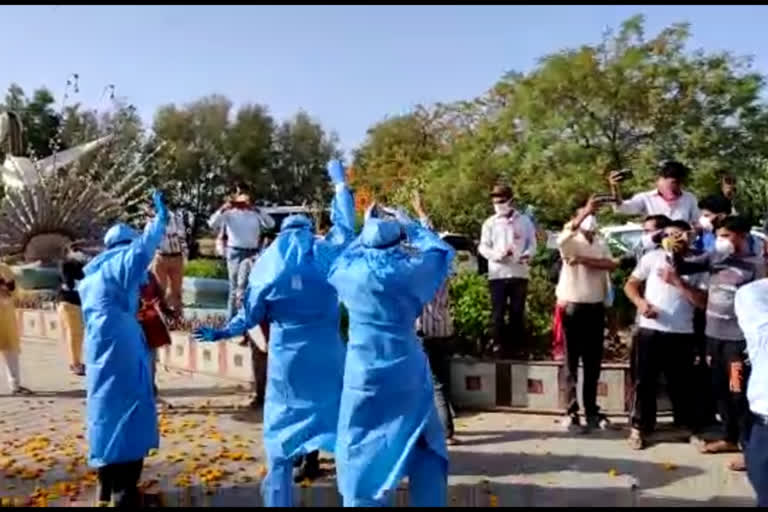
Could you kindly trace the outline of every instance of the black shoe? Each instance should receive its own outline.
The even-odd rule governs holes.
[[[303,458],[303,464],[299,467],[294,469],[294,483],[300,483],[306,480],[312,481],[320,477],[319,454],[316,450]]]
[[[607,416],[603,414],[598,414],[587,417],[587,430],[606,430],[610,429],[611,424]]]

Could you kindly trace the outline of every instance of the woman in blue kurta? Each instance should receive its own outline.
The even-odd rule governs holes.
[[[99,469],[100,501],[109,501],[114,496],[117,507],[138,507],[138,484],[144,458],[150,449],[159,447],[156,407],[152,384],[151,357],[142,329],[137,319],[140,286],[145,280],[149,265],[164,235],[168,214],[160,192],[153,194],[156,216],[141,235],[125,224],[118,224],[109,229],[104,238],[106,249],[83,268],[84,276],[78,287],[85,325],[85,351],[87,408],[88,464]]]
[[[399,212],[391,212],[394,218],[379,218],[375,208],[364,224],[362,233],[338,259],[329,278],[349,312],[349,333],[335,457],[337,464],[338,484],[345,506],[386,506],[391,498],[389,494],[404,476],[408,476],[411,504],[415,506],[444,506],[447,498],[447,454],[443,429],[435,405],[430,367],[414,328],[415,320],[447,277],[454,253],[453,249],[435,234]]]
[[[344,365],[345,348],[340,336],[340,317],[338,296],[327,280],[331,264],[354,238],[354,200],[344,181],[344,170],[339,161],[332,161],[329,166],[329,174],[336,188],[331,215],[332,228],[324,238],[316,238],[312,222],[307,216],[297,215],[286,218],[276,239],[254,264],[251,270],[243,305],[235,317],[222,330],[203,326],[194,333],[199,341],[213,341],[235,337],[258,325],[265,319],[271,323],[267,368],[266,398],[264,408],[264,445],[267,456],[268,473],[261,486],[266,506],[292,506],[293,486],[293,460],[316,450],[332,452],[334,448]]]

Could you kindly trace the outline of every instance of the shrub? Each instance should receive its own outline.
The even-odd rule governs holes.
[[[515,356],[524,359],[534,359],[538,360],[551,358],[552,338],[552,325],[555,303],[555,286],[550,279],[549,268],[536,257],[531,266],[526,303],[525,319],[526,327],[526,339],[514,344],[513,348]]]
[[[223,260],[215,259],[196,259],[188,262],[185,267],[184,274],[187,277],[217,279],[228,279],[228,273],[226,264]]]
[[[486,277],[469,271],[462,271],[450,280],[449,291],[451,302],[450,308],[456,336],[472,343],[474,352],[479,353],[487,338],[491,311],[490,294]]]

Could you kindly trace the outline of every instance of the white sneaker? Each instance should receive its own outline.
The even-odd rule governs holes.
[[[572,413],[574,414],[569,414],[564,417],[561,423],[566,430],[571,431],[581,431],[581,422],[578,413]]]

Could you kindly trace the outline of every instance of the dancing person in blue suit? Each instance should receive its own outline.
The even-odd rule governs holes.
[[[270,321],[270,337],[268,354],[266,396],[264,408],[264,445],[267,456],[268,473],[262,485],[265,506],[292,506],[293,488],[293,463],[295,459],[319,449],[330,452],[334,449],[343,376],[345,347],[340,335],[340,317],[338,296],[327,280],[331,265],[354,238],[354,203],[352,195],[345,183],[344,169],[339,161],[331,161],[328,170],[336,191],[331,214],[332,227],[324,238],[315,237],[312,221],[305,215],[294,215],[285,219],[275,240],[254,264],[250,274],[243,304],[236,316],[222,330],[203,326],[194,332],[199,341],[214,341],[238,336],[265,320]]]
[[[88,458],[89,465],[98,469],[100,489],[99,500],[106,503],[114,497],[116,507],[133,508],[139,505],[137,485],[142,471],[143,459],[159,442],[155,397],[153,392],[152,359],[143,331],[137,319],[140,286],[145,281],[149,265],[164,235],[168,214],[161,192],[154,192],[153,197],[156,215],[141,235],[125,224],[116,224],[107,231],[104,241],[106,249],[83,268],[84,277],[78,286],[85,326],[85,345]]]
[[[435,404],[431,372],[428,361],[415,332],[414,324],[425,304],[431,300],[448,275],[455,251],[437,235],[398,211],[380,209],[374,205],[369,211],[361,234],[338,259],[329,278],[349,312],[349,334],[336,449],[338,484],[345,506],[387,506],[391,501],[391,492],[404,476],[408,476],[411,506],[445,506],[447,498],[447,453],[444,432]]]

